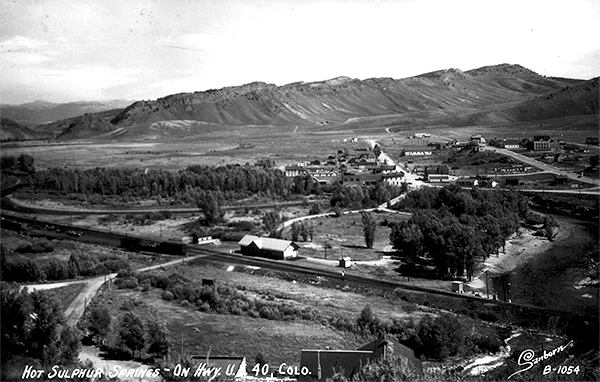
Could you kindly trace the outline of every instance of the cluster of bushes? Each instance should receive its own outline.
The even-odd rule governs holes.
[[[2,262],[0,266],[2,278],[2,280],[12,282],[39,282],[47,280],[62,280],[71,279],[81,276],[87,277],[103,275],[118,271],[122,269],[129,268],[128,262],[119,256],[113,255],[100,255],[92,253],[72,253],[67,261],[54,258],[35,261],[30,259],[15,259],[7,260],[3,249],[2,256]]]
[[[36,240],[31,243],[27,243],[19,245],[15,250],[15,252],[22,253],[43,253],[52,252],[54,249],[53,245],[46,239]]]

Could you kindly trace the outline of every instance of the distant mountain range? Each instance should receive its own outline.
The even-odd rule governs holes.
[[[54,103],[43,101],[38,101],[17,105],[0,105],[0,108],[3,118],[8,118],[27,126],[31,127],[78,116],[88,113],[93,113],[105,111],[113,109],[121,109],[131,104],[134,101],[122,100],[112,100],[108,101],[100,101],[86,102],[88,101],[65,103]]]
[[[154,135],[159,131],[163,134],[173,134],[178,137],[197,135],[229,126],[260,125],[268,126],[297,125],[319,129],[348,129],[359,127],[448,126],[452,127],[503,124],[575,115],[599,114],[598,79],[585,80],[545,77],[519,65],[502,64],[484,67],[464,72],[457,69],[442,70],[404,79],[376,78],[361,80],[344,77],[312,83],[299,82],[281,86],[259,82],[238,86],[200,92],[176,94],[155,100],[134,102],[125,108],[90,113],[38,127],[34,130],[62,139],[68,139],[98,136],[110,139]]]

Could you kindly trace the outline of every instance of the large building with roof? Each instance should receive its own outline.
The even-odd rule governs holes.
[[[240,246],[240,251],[243,255],[263,257],[280,260],[297,257],[299,246],[295,243],[291,241],[251,235],[245,235],[238,243]]]
[[[356,350],[302,350],[301,355],[301,368],[305,367],[310,371],[306,375],[298,375],[298,382],[307,381],[324,381],[333,377],[334,374],[339,373],[343,374],[345,378],[350,379],[359,372],[361,368],[370,362],[374,362],[383,357],[399,357],[406,358],[408,367],[416,374],[421,375],[422,371],[421,361],[415,357],[413,350],[401,344],[388,336],[382,336],[377,339]]]

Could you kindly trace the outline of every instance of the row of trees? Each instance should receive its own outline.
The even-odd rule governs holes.
[[[504,192],[485,192],[477,189],[464,190],[457,186],[449,186],[441,189],[425,188],[411,193],[397,207],[414,212],[410,220],[391,224],[390,241],[399,253],[415,262],[427,259],[432,260],[438,277],[465,277],[471,279],[474,266],[478,259],[484,259],[504,246],[505,240],[519,228],[521,219],[527,218],[529,212],[526,199],[512,191]]]
[[[402,192],[402,188],[387,185],[382,182],[372,186],[359,185],[344,187],[338,182],[322,186],[309,175],[301,175],[294,178],[287,178],[283,172],[278,169],[267,166],[242,165],[210,166],[191,166],[178,171],[155,170],[132,168],[97,168],[85,170],[64,168],[53,168],[35,171],[33,157],[27,154],[23,154],[18,157],[2,156],[2,170],[19,169],[31,174],[29,183],[37,190],[87,196],[106,196],[127,198],[153,198],[161,201],[166,197],[172,202],[198,205],[209,215],[207,220],[212,221],[218,220],[220,210],[213,207],[227,200],[234,200],[257,195],[272,198],[286,198],[292,195],[321,195],[325,193],[332,193],[331,206],[358,208],[365,208],[384,203]]]
[[[191,166],[183,170],[177,171],[154,170],[131,168],[97,168],[85,170],[62,168],[54,168],[37,171],[32,180],[36,189],[69,193],[95,194],[128,197],[140,197],[147,198],[168,197],[189,203],[193,202],[193,197],[187,194],[187,189],[200,189],[206,191],[219,191],[228,198],[247,197],[256,194],[270,195],[276,197],[285,197],[291,193],[293,184],[280,170],[249,165],[241,166],[228,165],[219,167],[205,166]]]

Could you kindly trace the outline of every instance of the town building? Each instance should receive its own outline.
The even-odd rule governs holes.
[[[471,142],[480,146],[486,144],[486,140],[481,134],[477,134],[470,137],[470,142]]]
[[[531,141],[528,148],[537,151],[548,151],[553,150],[559,147],[559,143],[550,138],[550,136],[534,136],[533,141]]]
[[[369,185],[374,185],[383,180],[383,174],[374,174],[371,172],[344,172],[342,176],[342,184],[347,185],[358,185],[362,184]]]
[[[462,187],[473,187],[478,186],[479,182],[477,179],[473,178],[460,178],[456,180],[456,184]]]
[[[382,177],[383,181],[389,185],[394,186],[401,186],[404,181],[404,173],[400,171],[401,172],[387,173],[382,174]]]
[[[433,148],[426,146],[407,146],[405,147],[404,147],[402,152],[402,156],[423,156],[432,155],[433,153]]]
[[[265,237],[260,237],[252,235],[245,235],[238,243],[240,246],[240,251],[243,255],[263,257],[280,260],[297,257],[299,246],[295,243],[291,241]]]
[[[521,147],[521,141],[514,139],[508,139],[504,141],[504,148],[509,149],[517,149]]]
[[[433,183],[447,183],[457,179],[457,178],[447,174],[427,174],[426,179],[428,182]]]

